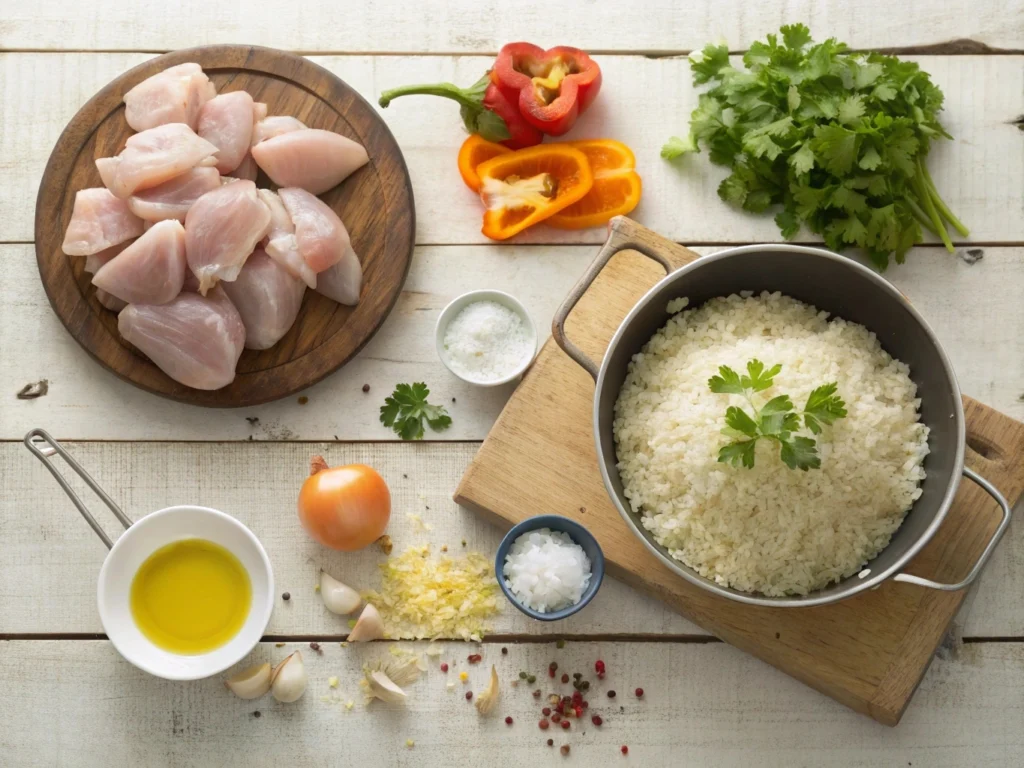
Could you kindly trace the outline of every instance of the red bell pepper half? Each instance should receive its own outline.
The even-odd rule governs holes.
[[[518,110],[525,120],[545,134],[559,136],[570,130],[579,115],[585,111],[597,96],[602,78],[599,66],[583,51],[569,46],[559,46],[546,51],[533,44],[519,42],[505,45],[500,51],[491,74],[491,80],[511,103],[518,105]]]

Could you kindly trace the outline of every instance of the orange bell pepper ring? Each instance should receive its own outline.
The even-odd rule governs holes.
[[[471,134],[463,143],[458,154],[458,169],[461,176],[466,185],[475,192],[479,193],[481,184],[480,178],[477,173],[477,166],[499,155],[506,154],[513,151],[503,145],[488,141],[477,134]]]
[[[595,183],[590,165],[584,152],[565,143],[540,145],[497,156],[479,165],[476,170],[481,182],[481,197],[486,208],[483,220],[482,233],[493,240],[504,240],[543,220],[547,219],[585,197]]]
[[[609,139],[594,139],[570,142],[571,146],[584,153],[591,167],[594,178],[593,186],[583,198],[550,217],[546,223],[554,227],[564,229],[580,229],[603,226],[614,216],[629,214],[639,203],[642,191],[641,179],[635,170],[635,157],[630,148],[621,142]]]

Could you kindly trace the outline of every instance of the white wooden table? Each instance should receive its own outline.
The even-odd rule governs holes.
[[[733,212],[714,195],[721,174],[702,154],[679,170],[657,157],[663,139],[683,132],[696,99],[684,53],[721,38],[736,51],[786,22],[805,21],[818,39],[834,35],[857,48],[889,48],[920,62],[947,94],[944,122],[956,140],[934,146],[930,167],[946,200],[969,226],[981,260],[925,244],[887,274],[920,308],[953,358],[964,392],[1024,419],[1024,5],[1020,0],[860,0],[650,2],[638,13],[617,2],[508,3],[497,0],[451,0],[434,4],[373,0],[240,3],[5,0],[0,5],[0,627],[0,764],[13,766],[524,765],[567,760],[543,744],[548,735],[573,746],[569,761],[589,765],[1006,766],[1024,763],[1024,527],[1016,520],[985,573],[960,628],[963,640],[934,662],[901,725],[891,730],[851,712],[743,654],[619,583],[608,581],[591,607],[556,628],[530,623],[509,606],[480,652],[509,679],[557,659],[563,669],[589,670],[600,656],[620,694],[601,726],[542,735],[529,692],[506,687],[497,717],[482,721],[434,668],[414,687],[408,706],[363,706],[355,683],[364,661],[387,654],[387,644],[341,648],[346,622],[325,612],[313,588],[320,565],[361,586],[376,585],[376,551],[344,556],[311,544],[295,522],[294,500],[310,454],[323,453],[331,463],[366,461],[382,471],[394,492],[392,535],[397,549],[427,541],[493,553],[500,533],[450,501],[454,486],[512,389],[471,389],[450,376],[433,354],[432,327],[447,300],[468,289],[498,286],[521,297],[542,329],[605,233],[538,230],[512,245],[491,245],[479,234],[480,210],[459,179],[454,158],[463,131],[454,105],[422,99],[398,100],[383,114],[406,155],[417,197],[418,245],[404,294],[380,333],[351,364],[297,398],[247,410],[208,411],[167,402],[130,387],[96,365],[59,325],[41,288],[33,251],[33,198],[50,149],[74,111],[115,75],[161,51],[214,42],[252,43],[301,51],[374,101],[381,89],[414,81],[474,82],[503,42],[525,38],[543,45],[572,44],[596,53],[605,74],[603,94],[573,135],[617,137],[634,147],[646,190],[636,219],[704,253],[735,244],[779,239],[772,220]],[[306,649],[312,682],[298,705],[235,700],[217,679],[178,685],[151,678],[122,661],[102,635],[93,592],[105,551],[19,440],[36,425],[59,437],[134,517],[173,503],[201,503],[236,514],[264,541],[290,603],[279,603],[258,657],[271,658],[320,638],[323,656]],[[438,440],[404,445],[378,423],[376,410],[395,383],[425,380],[453,414],[453,427]],[[36,401],[15,399],[23,384],[48,379],[49,393]],[[445,658],[463,662],[474,647],[446,642]],[[472,670],[475,691],[482,687],[486,664]],[[418,513],[433,530],[414,527],[406,513]],[[625,694],[643,685],[644,702]]]

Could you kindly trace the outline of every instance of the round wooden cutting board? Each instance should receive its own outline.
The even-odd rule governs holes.
[[[414,243],[415,217],[410,178],[398,145],[384,122],[362,97],[333,74],[302,57],[273,49],[234,45],[219,45],[183,50],[159,56],[121,75],[98,93],[74,117],[59,138],[46,167],[37,197],[35,227],[36,253],[42,281],[53,308],[71,335],[99,362],[124,379],[150,392],[191,404],[216,407],[250,406],[280,398],[312,385],[350,360],[378,330],[397,300],[410,265]],[[238,364],[236,378],[229,386],[215,391],[195,390],[173,381],[117,334],[117,315],[98,304],[83,257],[68,257],[60,249],[78,189],[102,186],[94,159],[116,155],[132,132],[124,118],[123,94],[147,77],[182,62],[198,62],[221,93],[244,89],[268,105],[269,115],[293,115],[310,127],[335,131],[364,145],[371,161],[321,197],[344,221],[363,268],[364,278],[359,304],[347,308],[308,290],[294,327],[272,348],[264,351],[245,350]],[[275,188],[262,172],[256,186]]]

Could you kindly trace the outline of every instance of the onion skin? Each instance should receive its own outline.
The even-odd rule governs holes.
[[[382,535],[389,521],[391,506],[390,492],[383,478],[372,467],[357,464],[326,468],[322,457],[316,456],[311,463],[313,473],[303,482],[298,501],[298,513],[301,524],[310,536],[325,547],[341,551],[355,551],[370,545]]]

